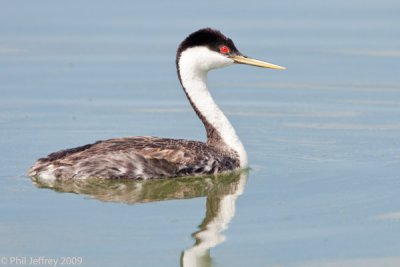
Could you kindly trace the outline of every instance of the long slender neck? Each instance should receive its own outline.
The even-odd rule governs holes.
[[[229,153],[229,151],[234,150],[239,157],[241,167],[247,167],[247,154],[232,125],[214,101],[207,87],[207,71],[190,65],[192,61],[182,58],[178,63],[178,74],[184,90],[190,102],[196,113],[203,123],[207,133],[207,144],[220,150]]]

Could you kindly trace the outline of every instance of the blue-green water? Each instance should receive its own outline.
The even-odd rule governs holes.
[[[400,3],[396,1],[309,1],[279,1],[216,2],[174,1],[137,3],[130,1],[1,1],[0,17],[0,266],[29,266],[30,258],[59,259],[63,257],[81,257],[84,262],[75,266],[240,266],[400,266]],[[248,151],[251,168],[250,172],[226,177],[135,183],[130,182],[67,184],[53,190],[36,187],[26,175],[27,170],[36,159],[54,151],[112,137],[146,135],[204,140],[204,130],[186,100],[177,80],[174,59],[177,45],[188,33],[206,26],[216,27],[232,38],[243,54],[288,67],[287,71],[275,71],[243,66],[236,66],[211,72],[208,80],[213,94],[234,125]],[[41,266],[51,266],[41,261]]]

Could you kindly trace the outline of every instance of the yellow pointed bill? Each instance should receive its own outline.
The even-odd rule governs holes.
[[[242,56],[237,55],[230,58],[235,61],[235,63],[251,65],[264,68],[268,68],[281,70],[285,70],[286,68],[281,66],[266,62],[255,59],[250,58]]]

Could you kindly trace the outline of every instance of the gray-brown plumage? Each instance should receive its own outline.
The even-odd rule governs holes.
[[[113,179],[120,178],[147,179],[156,178],[211,174],[235,169],[240,165],[234,152],[228,153],[219,151],[202,142],[152,137],[127,137],[107,140],[98,142],[80,147],[55,152],[44,158],[39,159],[29,172],[29,176],[35,176],[46,170],[50,170],[56,179],[78,179],[92,177],[96,177]]]

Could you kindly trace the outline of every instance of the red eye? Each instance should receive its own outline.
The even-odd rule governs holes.
[[[226,46],[222,46],[221,48],[220,46],[220,51],[222,54],[226,54],[230,52],[230,49]]]

